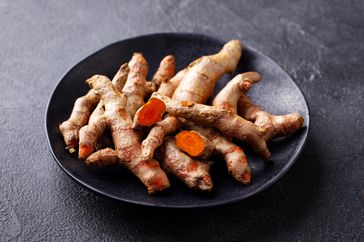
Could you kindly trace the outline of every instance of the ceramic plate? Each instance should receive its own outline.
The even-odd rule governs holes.
[[[223,161],[215,158],[211,173],[214,183],[214,188],[212,194],[205,194],[189,190],[179,181],[171,177],[171,187],[168,192],[152,196],[147,194],[146,189],[138,179],[132,174],[120,167],[96,168],[86,166],[84,162],[78,160],[76,154],[69,154],[65,149],[63,139],[58,128],[59,124],[69,117],[75,101],[79,97],[87,93],[89,87],[85,84],[85,80],[95,74],[102,74],[111,78],[121,64],[127,62],[134,52],[142,52],[150,64],[150,77],[158,66],[161,59],[168,54],[173,54],[176,58],[176,66],[178,71],[200,56],[217,52],[227,40],[220,40],[210,37],[197,34],[175,34],[157,34],[147,35],[121,41],[110,45],[100,50],[81,61],[65,74],[56,87],[50,98],[46,115],[46,127],[50,149],[56,161],[65,172],[78,183],[99,194],[118,200],[138,204],[159,207],[201,207],[221,205],[242,200],[260,192],[278,180],[291,166],[299,155],[304,145],[308,133],[309,121],[309,112],[307,104],[303,95],[299,88],[289,75],[277,64],[273,60],[249,46],[245,46],[242,57],[237,69],[237,73],[248,71],[256,71],[262,74],[263,80],[250,90],[249,95],[254,101],[270,112],[277,114],[282,114],[297,111],[301,113],[305,119],[304,127],[298,132],[288,137],[275,140],[268,145],[272,155],[272,162],[266,163],[253,153],[247,145],[241,144],[247,155],[252,171],[252,182],[250,186],[244,187],[233,179],[228,173]],[[215,93],[219,91],[232,76],[226,75],[218,82]]]

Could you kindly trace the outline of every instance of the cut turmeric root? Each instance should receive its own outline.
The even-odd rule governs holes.
[[[178,149],[176,145],[173,137],[169,137],[165,139],[165,140],[159,151],[157,153],[158,158],[162,163],[163,168],[169,173],[174,175],[187,185],[190,188],[199,190],[204,191],[211,191],[213,184],[212,180],[209,173],[210,167],[210,162],[205,162],[193,159]]]
[[[208,139],[197,131],[190,131],[184,130],[180,132],[175,136],[176,142],[177,147],[184,151],[185,152],[193,158],[206,159],[210,158],[213,152],[214,148]]]
[[[161,120],[162,116],[165,111],[165,104],[157,99],[150,99],[147,103],[143,105],[143,107],[139,109],[137,113],[134,117],[134,121],[135,120],[134,124],[137,124],[141,126],[150,126]]]
[[[245,185],[249,184],[251,180],[251,174],[246,155],[241,148],[225,137],[217,130],[213,128],[208,127],[204,127],[200,125],[197,125],[191,122],[185,121],[183,123],[185,127],[189,129],[194,130],[205,136],[212,144],[217,154],[221,155],[224,159],[226,163],[229,173],[239,182]]]

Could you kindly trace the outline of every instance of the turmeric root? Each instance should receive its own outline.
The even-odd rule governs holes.
[[[175,60],[174,56],[170,55],[164,57],[161,62],[158,69],[154,75],[151,82],[154,83],[158,88],[161,84],[162,83],[167,82],[174,76],[175,72]]]
[[[128,74],[130,70],[128,63],[124,63],[119,69],[112,80],[113,85],[115,86],[117,90],[121,91],[123,88],[126,82],[128,75]]]
[[[163,80],[160,85],[158,89],[158,93],[165,96],[172,97],[173,94],[175,90],[180,83],[181,81],[184,77],[188,70],[187,68],[178,72],[175,76],[168,80],[166,79]]]
[[[255,72],[246,72],[236,76],[229,82],[226,85],[216,96],[212,102],[212,105],[216,107],[220,107],[227,110],[233,114],[237,114],[237,108],[238,102],[240,97],[250,89],[252,84],[261,80],[261,76]],[[243,150],[224,137],[216,137],[213,133],[214,130],[206,130],[210,136],[210,138],[216,141],[216,146],[219,147],[220,154],[223,154],[225,159],[227,163],[228,170],[236,180],[246,185],[250,183],[251,177],[251,171],[247,161],[247,159]]]
[[[86,95],[79,98],[76,101],[69,119],[63,122],[59,127],[61,134],[63,135],[66,146],[70,153],[76,152],[75,147],[77,146],[79,139],[79,129],[87,124],[88,120],[93,109],[95,108],[99,101],[99,96],[94,90],[90,90]]]
[[[205,105],[202,104],[192,103],[186,106],[182,102],[154,93],[152,98],[158,99],[166,105],[166,111],[171,115],[182,117],[198,124],[217,128],[225,135],[229,137],[236,138],[240,140],[245,141],[251,145],[254,151],[261,155],[263,159],[267,159],[270,157],[270,153],[267,147],[265,140],[261,134],[258,127],[249,121],[245,120],[245,119],[222,108]]]
[[[131,118],[122,105],[123,105],[123,99],[121,93],[117,91],[111,82],[107,77],[98,75],[91,78],[87,81],[90,85],[100,96],[105,108],[104,116],[106,120],[106,124],[110,127],[115,147],[115,151],[109,148],[100,150],[92,154],[87,158],[86,163],[94,165],[115,164],[115,161],[122,165],[135,174],[144,184],[147,188],[149,193],[153,193],[164,190],[170,186],[167,176],[160,167],[158,162],[152,159],[146,161],[141,158],[140,134],[132,129],[132,122]]]
[[[126,82],[122,90],[122,92],[126,95],[127,99],[127,104],[126,109],[129,115],[133,117],[137,110],[144,104],[144,100],[147,94],[153,92],[156,88],[154,84],[147,84],[146,77],[149,69],[149,65],[141,53],[134,53],[132,58],[128,64],[130,69],[128,77]]]
[[[216,96],[212,102],[212,105],[216,107],[221,107],[225,109],[234,113],[237,113],[237,105],[238,101],[242,94],[247,92],[251,87],[252,84],[261,80],[261,76],[255,72],[246,72],[241,74],[237,75],[230,81],[226,85]]]
[[[184,130],[180,132],[175,136],[176,142],[177,147],[188,154],[189,155],[194,158],[197,158],[205,160],[211,157],[212,154],[214,150],[214,147],[206,137],[200,133],[196,131],[192,130],[190,131]]]
[[[265,111],[260,107],[251,102],[248,96],[242,95],[239,100],[238,108],[239,114],[243,117],[253,122],[258,127],[262,137],[267,141],[277,137],[286,136],[295,132],[299,130],[303,126],[304,118],[297,112],[289,114],[283,115],[273,115]]]
[[[150,131],[147,137],[142,143],[142,158],[146,160],[153,158],[154,153],[157,148],[162,145],[163,141],[163,138],[167,135],[172,133],[176,130],[180,128],[181,124],[177,118],[173,117],[166,117],[165,119],[157,123]]]
[[[251,180],[251,172],[247,160],[246,156],[242,149],[231,141],[223,136],[219,131],[213,128],[207,127],[203,127],[199,125],[196,125],[191,122],[185,121],[184,126],[188,128],[196,131],[205,136],[213,145],[217,153],[223,157],[226,163],[229,173],[239,182],[245,185],[249,184]]]
[[[100,138],[104,132],[106,127],[106,120],[104,116],[103,117],[104,111],[104,106],[102,100],[101,100],[91,115],[89,119],[88,125],[86,125],[79,130],[79,146],[78,159],[84,159],[93,152],[97,142]],[[113,78],[112,83],[117,90],[120,91],[122,90],[127,79],[129,71],[129,67],[127,63],[120,66],[118,71]],[[122,94],[121,101],[122,101],[121,105],[126,106],[126,98],[124,94]]]
[[[241,55],[242,48],[240,42],[237,40],[232,40],[225,44],[221,50],[216,54],[202,57],[193,63],[173,94],[173,99],[180,100],[189,100],[198,103],[205,103],[212,94],[216,83],[225,73],[231,73],[235,70]]]
[[[209,173],[210,167],[210,162],[203,162],[198,160],[194,160],[190,157],[178,149],[176,145],[173,137],[168,137],[165,140],[159,151],[158,149],[157,155],[164,169],[168,172],[174,175],[187,185],[189,188],[196,189],[204,191],[211,191],[213,184],[212,180]]]
[[[90,157],[86,160],[86,164],[89,165],[100,167],[110,166],[119,164],[119,159],[118,155],[116,151],[110,148],[105,148],[93,153],[92,157]]]
[[[104,114],[104,109],[102,101],[100,101],[98,105],[91,115],[90,117],[89,124],[82,127],[79,131],[79,149],[78,158],[80,159],[84,159],[93,152],[94,152],[94,148],[98,140],[104,132],[104,131],[106,127],[106,120],[103,114]]]

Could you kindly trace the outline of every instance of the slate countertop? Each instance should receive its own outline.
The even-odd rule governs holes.
[[[271,1],[160,1],[34,1],[0,1],[0,111],[0,144],[0,241],[46,241],[55,240],[98,241],[102,240],[133,241],[311,241],[363,241],[364,133],[364,84],[363,79],[364,41],[364,2],[359,0],[347,1],[291,1],[287,0]],[[300,157],[290,171],[268,190],[255,197],[243,202],[227,206],[197,210],[175,210],[153,209],[120,203],[100,197],[86,190],[64,174],[54,161],[47,145],[44,124],[46,105],[54,87],[64,73],[84,57],[112,42],[139,35],[158,32],[189,32],[202,33],[224,39],[237,38],[271,57],[295,79],[308,101],[311,117],[311,127],[306,147]]]

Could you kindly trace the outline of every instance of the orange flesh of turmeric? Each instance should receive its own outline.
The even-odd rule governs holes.
[[[176,140],[176,145],[182,150],[193,157],[196,157],[202,155],[202,154],[205,149],[205,142],[197,132],[193,131],[188,131],[184,130],[179,133],[175,136]]]
[[[90,146],[85,144],[81,144],[79,148],[79,159],[86,159],[88,155],[90,155],[94,150],[93,146]]]
[[[165,111],[166,107],[164,103],[160,100],[155,98],[151,98],[146,104],[141,107],[137,114],[137,123],[143,126],[150,126],[154,124],[155,123],[160,121],[162,116]]]

